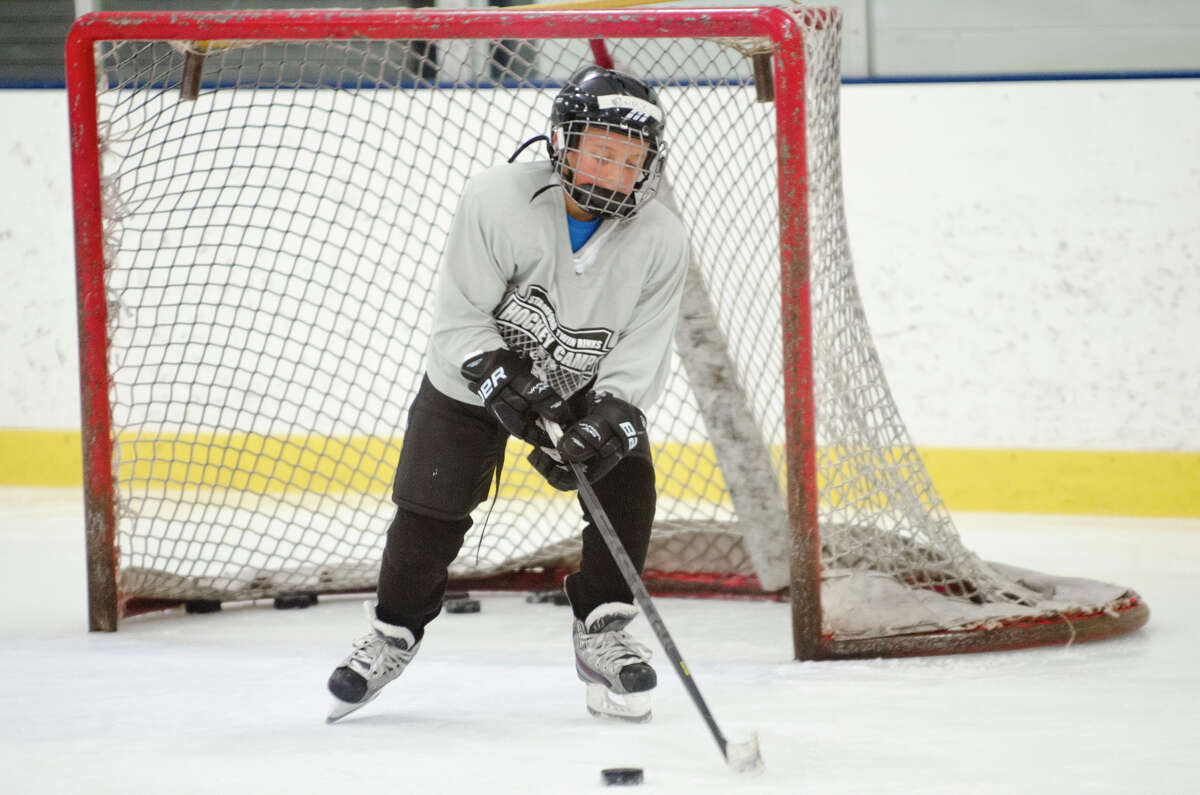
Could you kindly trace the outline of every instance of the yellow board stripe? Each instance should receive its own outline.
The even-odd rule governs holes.
[[[1200,517],[1200,453],[1184,452],[1074,451],[995,449],[920,448],[919,452],[944,501],[952,510],[1033,513],[1112,515],[1156,517]]]
[[[995,449],[922,448],[918,451],[950,510],[1167,517],[1200,517],[1200,452],[1063,451]],[[120,476],[146,484],[206,485],[273,493],[301,490],[328,493],[350,491],[380,495],[388,492],[400,440],[369,437],[332,438],[314,435],[279,437],[227,432],[223,434],[179,434],[169,437],[124,435],[118,445],[126,464],[118,464]],[[0,429],[0,486],[79,486],[81,482],[81,439],[79,431]],[[673,444],[657,448],[660,496],[711,502],[724,499],[725,487],[709,446]],[[503,497],[555,494],[525,462],[524,446],[514,442],[509,446]]]
[[[8,429],[0,429],[0,484],[23,486],[78,486],[82,484],[82,450],[81,433],[77,431],[63,431]]]
[[[119,438],[117,449],[117,479],[139,491],[185,486],[226,488],[274,495],[300,491],[323,494],[353,492],[381,496],[390,492],[395,464],[400,450],[400,438],[295,436],[279,437],[245,433],[179,433],[168,436],[127,434]],[[655,449],[656,460],[670,464],[659,469],[659,492],[662,496],[713,502],[726,500],[726,489],[710,446],[670,444]],[[500,493],[501,498],[560,496],[526,460],[527,444],[510,438]]]

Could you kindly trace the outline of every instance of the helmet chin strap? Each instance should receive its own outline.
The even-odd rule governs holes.
[[[571,180],[566,183],[568,187],[568,192],[574,200],[582,209],[603,218],[611,218],[624,217],[635,207],[634,197],[630,194],[613,191],[593,185],[583,188]]]
[[[523,142],[507,161],[511,164],[528,147],[540,141],[545,141],[552,162],[563,186],[569,195],[581,209],[598,217],[607,219],[624,218],[631,214],[636,206],[636,200],[632,194],[609,190],[593,184],[585,189],[576,183],[573,170],[563,162],[557,162],[564,154],[561,150],[556,151],[550,138],[544,135],[538,135]],[[553,185],[546,185],[541,188],[531,197],[531,201]]]
[[[615,218],[620,219],[629,216],[636,207],[636,200],[632,194],[613,191],[593,184],[585,188],[576,183],[574,170],[562,161],[555,170],[568,194],[581,209],[601,218],[611,219]],[[563,157],[559,152],[558,157]]]
[[[540,141],[546,141],[547,149],[553,160],[554,152],[550,139],[547,135],[537,135],[523,142],[509,158],[507,162],[510,163],[514,162],[519,155],[527,148],[533,144]]]

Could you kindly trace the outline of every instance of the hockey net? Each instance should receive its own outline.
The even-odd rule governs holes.
[[[89,537],[93,628],[115,629],[116,616],[176,601],[211,602],[373,589],[392,506],[388,497],[409,404],[422,378],[435,273],[458,195],[470,175],[506,159],[522,140],[545,130],[551,99],[571,71],[600,57],[655,84],[666,109],[670,149],[663,193],[691,233],[692,269],[667,395],[649,412],[660,499],[645,579],[658,592],[792,595],[800,657],[832,657],[1002,648],[1118,634],[1146,621],[1145,604],[1127,588],[1040,575],[982,561],[963,545],[896,412],[867,328],[854,279],[842,206],[838,120],[840,16],[836,10],[794,8],[687,14],[660,10],[589,14],[530,12],[459,13],[448,39],[445,12],[248,12],[224,15],[92,15],[76,25],[70,42]],[[579,559],[580,507],[544,484],[512,442],[494,504],[482,505],[450,576],[467,587],[552,587]]]

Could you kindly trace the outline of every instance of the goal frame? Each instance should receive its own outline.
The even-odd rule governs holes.
[[[794,648],[798,659],[815,659],[822,655],[815,424],[810,320],[804,35],[793,17],[778,7],[577,11],[279,10],[217,12],[99,12],[79,17],[66,39],[66,62],[74,209],[89,630],[115,632],[121,611],[117,584],[116,505],[108,366],[108,306],[105,288],[95,45],[104,40],[200,40],[408,39],[503,38],[519,32],[522,38],[545,39],[644,38],[701,37],[759,38],[771,41],[779,203],[779,230],[787,512],[791,535],[790,566]]]
[[[743,542],[759,544],[754,568],[760,578],[733,576],[731,582],[687,581],[690,571],[649,570],[643,575],[654,592],[749,592],[770,597],[791,591],[793,651],[798,660],[976,652],[1078,642],[1129,633],[1147,622],[1149,610],[1136,592],[1109,584],[1050,576],[981,561],[963,546],[894,405],[859,302],[846,235],[837,146],[837,36],[841,22],[837,9],[752,8],[588,11],[526,9],[517,11],[346,10],[100,13],[78,19],[67,39],[67,65],[74,193],[83,454],[90,629],[112,631],[121,616],[177,605],[183,599],[245,599],[288,593],[281,590],[216,591],[224,596],[184,597],[172,589],[123,594],[117,501],[126,497],[114,475],[118,422],[110,397],[122,384],[109,370],[109,336],[121,315],[110,314],[105,236],[106,188],[101,178],[102,134],[98,97],[98,41],[190,43],[178,89],[183,100],[196,99],[201,73],[196,66],[214,44],[301,41],[589,40],[598,59],[605,39],[722,39],[753,61],[757,101],[773,103],[761,116],[774,118],[774,163],[745,184],[776,188],[778,234],[756,237],[777,244],[777,258],[763,259],[764,275],[778,267],[780,325],[770,338],[782,356],[770,390],[784,410],[769,421],[772,435],[781,430],[785,499],[778,498],[774,470],[740,454],[736,398],[701,408],[722,472],[735,475],[730,494]],[[858,445],[861,435],[828,436],[830,422],[857,428],[875,405],[841,400],[844,395],[867,392],[887,410],[878,427],[903,438],[898,448],[868,437],[864,448],[873,451],[862,481],[853,462],[849,479],[825,460],[843,437]],[[885,548],[879,569],[856,563],[877,532],[895,528],[875,513],[838,512],[838,504],[857,489],[900,507],[917,506],[916,520],[882,541],[908,544],[899,554]],[[699,305],[685,308],[676,342],[690,379],[710,383],[733,366],[716,351],[690,352],[710,324]],[[457,588],[548,588],[561,573],[531,563],[527,568],[477,570],[481,576],[453,582]],[[314,594],[365,589],[366,579],[306,582]],[[842,349],[830,342],[845,331],[862,366],[847,366],[829,355]],[[884,624],[855,623],[854,617],[888,613],[909,612]],[[835,279],[848,316],[831,311],[829,279]],[[136,86],[158,90],[160,77],[151,77]],[[864,377],[847,388],[841,376],[859,373]],[[825,499],[833,506],[820,537]],[[928,599],[943,599],[934,621]],[[770,483],[770,498],[758,493],[761,480]],[[755,152],[771,152],[764,139]],[[970,613],[968,603],[989,608]],[[713,419],[730,427],[714,431]]]

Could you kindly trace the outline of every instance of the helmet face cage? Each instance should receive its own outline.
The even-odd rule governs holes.
[[[629,218],[654,197],[660,181],[666,149],[663,139],[664,115],[654,90],[644,82],[625,74],[596,66],[588,66],[576,71],[555,99],[550,120],[550,143],[554,169],[567,193],[587,212],[602,217]]]
[[[571,198],[588,213],[605,218],[630,218],[654,196],[660,183],[665,152],[661,141],[641,130],[610,122],[575,120],[555,125],[550,132],[555,171]]]

